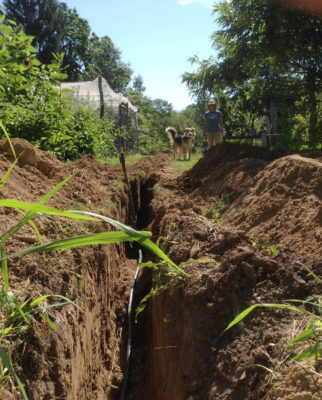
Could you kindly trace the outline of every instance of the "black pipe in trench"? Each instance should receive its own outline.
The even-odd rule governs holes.
[[[133,331],[134,315],[133,301],[135,288],[138,275],[140,268],[137,266],[130,292],[128,307],[128,339],[127,344],[126,363],[126,367],[124,377],[122,390],[120,400],[126,400],[126,397],[129,383],[130,369],[131,360],[132,340]],[[142,263],[142,251],[143,250],[139,249],[139,255],[138,264]]]

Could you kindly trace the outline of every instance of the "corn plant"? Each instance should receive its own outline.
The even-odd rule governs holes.
[[[286,300],[289,304],[268,304],[264,303],[252,305],[240,313],[226,328],[222,333],[222,334],[241,321],[251,312],[255,309],[261,307],[268,308],[285,309],[299,313],[310,317],[310,321],[306,326],[303,332],[288,342],[285,349],[289,349],[294,346],[300,344],[305,347],[302,351],[291,358],[290,361],[308,360],[317,359],[322,356],[322,295],[313,295],[311,299],[306,301],[295,299]],[[307,271],[311,274],[318,283],[322,285],[322,280],[309,269],[310,268],[305,267]],[[312,311],[292,305],[292,303],[298,303],[308,308],[311,308]]]
[[[6,378],[8,372],[15,381],[25,400],[27,396],[23,385],[16,374],[11,364],[10,358],[3,347],[7,344],[10,334],[22,333],[31,323],[30,319],[39,317],[43,320],[52,328],[56,330],[56,326],[46,313],[49,308],[62,306],[75,303],[62,296],[56,295],[51,295],[64,301],[51,305],[41,306],[42,302],[51,296],[43,295],[34,300],[30,298],[20,304],[17,298],[10,290],[7,259],[34,253],[43,253],[55,250],[62,250],[89,245],[136,241],[156,255],[168,265],[169,270],[174,274],[186,275],[184,271],[178,266],[156,245],[148,238],[152,236],[150,232],[138,231],[106,216],[90,212],[75,210],[64,211],[45,205],[73,176],[70,176],[53,188],[36,203],[30,203],[12,199],[0,199],[0,207],[8,207],[16,210],[23,215],[20,220],[0,237],[0,254],[2,285],[0,292],[0,312],[7,314],[7,324],[0,328],[0,365],[5,367],[0,369],[5,374],[1,378]],[[90,234],[55,240],[48,243],[42,243],[38,229],[32,219],[42,214],[71,218],[79,220],[104,221],[113,226],[117,231]],[[30,223],[40,240],[39,245],[11,254],[6,254],[5,247],[6,241],[23,227],[26,223]],[[15,160],[9,170],[2,179],[0,185],[4,185],[17,161],[13,146],[3,125],[0,124],[10,144]]]

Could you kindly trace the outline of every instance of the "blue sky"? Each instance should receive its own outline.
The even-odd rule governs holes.
[[[187,71],[193,71],[193,68],[186,58],[196,55],[204,59],[214,54],[210,37],[216,28],[212,11],[213,0],[104,0],[64,0],[70,8],[76,8],[80,16],[87,19],[92,30],[100,37],[106,35],[110,37],[114,44],[122,53],[122,61],[129,63],[134,72],[134,76],[141,74],[146,90],[145,94],[153,99],[162,98],[173,104],[175,110],[180,110],[193,102],[185,85],[181,83],[181,75]]]
[[[142,75],[146,90],[145,94],[153,99],[160,98],[172,103],[175,110],[180,110],[193,102],[186,87],[181,81],[181,75],[187,71],[194,71],[187,58],[197,54],[200,58],[207,58],[214,53],[210,37],[216,28],[212,11],[213,0],[90,0],[64,0],[71,9],[75,7],[81,17],[87,19],[92,30],[99,36],[109,36],[115,45],[121,52],[122,61],[129,63],[134,72],[133,76]]]
[[[181,75],[185,72],[192,72],[194,67],[188,62],[187,58],[196,55],[203,59],[215,54],[210,38],[211,34],[216,30],[215,18],[212,14],[214,0],[64,0],[71,9],[75,7],[80,17],[87,19],[92,30],[100,37],[107,35],[121,52],[121,58],[123,62],[128,63],[134,72],[133,76],[141,75],[146,89],[145,94],[153,99],[162,98],[173,104],[175,110],[180,110],[193,102],[185,85],[181,83]]]

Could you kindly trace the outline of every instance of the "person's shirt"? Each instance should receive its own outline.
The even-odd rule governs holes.
[[[222,114],[220,111],[216,110],[212,111],[209,111],[205,113],[205,118],[207,119],[206,124],[206,132],[220,132],[221,130],[220,121],[222,118]]]

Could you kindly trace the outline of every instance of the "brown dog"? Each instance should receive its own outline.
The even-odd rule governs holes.
[[[182,155],[185,161],[187,156],[187,160],[190,160],[193,147],[196,135],[196,131],[195,128],[186,128],[183,135],[177,135],[176,130],[172,127],[168,127],[165,131],[169,138],[172,146],[173,152],[173,158],[176,159],[177,154],[179,161]]]

